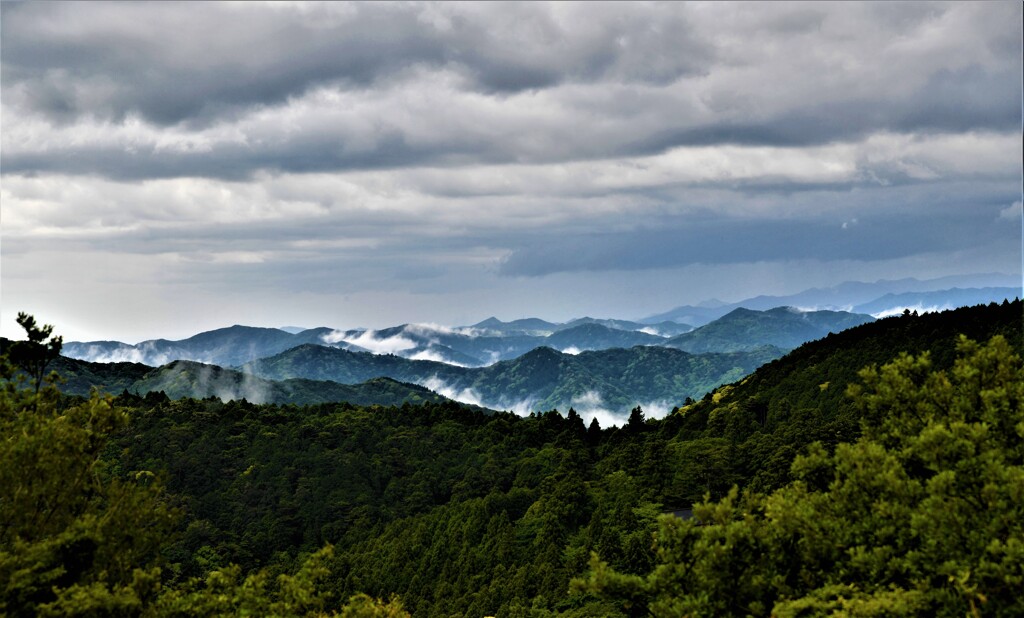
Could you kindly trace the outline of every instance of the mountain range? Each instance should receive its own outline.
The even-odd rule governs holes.
[[[443,402],[448,399],[419,385],[404,383],[385,377],[371,377],[357,384],[342,384],[337,382],[302,379],[269,380],[235,370],[191,361],[178,360],[156,368],[137,363],[94,363],[60,356],[49,367],[62,377],[61,389],[65,394],[87,396],[93,387],[112,394],[124,392],[140,395],[161,391],[171,399],[215,397],[224,400],[245,400],[254,403],[294,404],[298,405],[344,401],[357,405],[393,405]]]
[[[675,321],[700,326],[719,318],[738,308],[762,310],[785,306],[816,310],[841,310],[859,313],[868,313],[878,317],[900,312],[907,308],[933,308],[939,310],[1014,299],[1023,296],[1020,276],[990,273],[964,276],[951,276],[928,280],[913,279],[881,280],[874,282],[846,282],[830,288],[812,288],[793,295],[779,296],[757,296],[730,303],[725,303],[712,299],[696,305],[684,305],[653,315],[638,321],[647,324]],[[920,298],[914,294],[926,294]]]
[[[821,311],[805,312],[789,307],[780,307],[764,311],[737,308],[720,318],[694,330],[669,339],[664,345],[695,353],[716,351],[723,352],[747,350],[766,345],[792,349],[806,342],[824,337],[831,332],[835,333],[875,320],[869,315],[825,310]]]
[[[638,404],[656,408],[702,395],[722,384],[742,378],[760,366],[805,343],[875,321],[875,317],[912,309],[922,312],[1019,296],[1017,287],[922,289],[960,280],[948,277],[942,280],[850,283],[826,290],[812,290],[790,297],[756,297],[737,307],[714,302],[676,309],[699,327],[663,319],[668,313],[640,321],[584,317],[559,324],[533,317],[505,322],[493,317],[469,326],[452,327],[430,324],[405,324],[384,329],[264,328],[239,325],[198,334],[179,341],[156,339],[133,345],[115,341],[67,342],[58,370],[65,376],[67,392],[85,394],[93,386],[139,394],[161,390],[171,397],[244,399],[261,403],[311,403],[342,400],[360,404],[393,404],[451,399],[488,408],[525,412],[552,409],[602,410],[616,415]],[[863,311],[803,310],[790,306],[757,307],[785,300],[803,302],[830,300],[838,302],[863,297],[873,298],[855,306]],[[884,289],[903,290],[870,297]]]
[[[240,368],[243,372],[273,380],[300,378],[348,383],[362,382],[372,376],[386,376],[400,381],[420,384],[458,401],[523,413],[540,410],[577,408],[600,409],[621,412],[639,404],[657,405],[699,396],[718,385],[741,378],[766,362],[781,356],[785,352],[778,348],[766,346],[744,352],[695,354],[658,346],[639,346],[568,354],[546,347],[537,348],[515,359],[479,368],[468,368],[432,361],[412,360],[390,355],[376,355],[313,345],[304,345],[271,357],[247,363]]]
[[[97,363],[60,356],[50,367],[62,376],[62,392],[85,396],[94,388],[113,394],[126,391],[138,395],[161,391],[171,399],[216,397],[222,400],[246,400],[254,403],[303,404],[345,401],[357,405],[439,402],[451,399],[483,409],[512,410],[521,413],[575,407],[583,412],[619,415],[637,405],[655,409],[668,408],[689,398],[698,397],[722,384],[740,379],[765,363],[783,355],[785,350],[767,345],[742,352],[694,354],[662,346],[638,346],[568,354],[546,347],[536,348],[515,359],[498,362],[486,367],[469,368],[428,360],[414,360],[387,354],[374,354],[306,343],[270,357],[256,360],[234,369],[179,359],[156,368],[138,363]]]
[[[204,332],[182,340],[174,341],[163,339],[147,340],[134,345],[115,341],[71,342],[64,343],[64,354],[70,357],[96,362],[133,362],[156,366],[175,360],[190,360],[227,366],[239,365],[252,359],[272,355],[304,343],[322,343],[322,337],[333,330],[328,328],[309,329],[293,334],[280,329],[236,325],[230,327]],[[341,346],[358,349],[341,342]]]
[[[279,329],[236,326],[205,332],[180,341],[150,340],[134,345],[115,341],[71,342],[65,344],[64,351],[70,357],[97,362],[135,362],[157,366],[176,360],[188,360],[228,367],[235,367],[307,344],[385,355],[393,355],[412,360],[441,362],[464,367],[479,367],[517,358],[540,347],[547,347],[571,354],[587,351],[644,346],[673,347],[689,351],[710,352],[728,352],[752,349],[764,344],[789,349],[802,343],[871,319],[842,312],[802,312],[791,308],[764,312],[742,310],[696,329],[686,325],[668,322],[647,325],[623,320],[581,318],[560,325],[533,318],[506,323],[492,318],[471,326],[454,328],[429,324],[408,324],[376,330],[356,329],[341,331],[323,327],[291,333]]]

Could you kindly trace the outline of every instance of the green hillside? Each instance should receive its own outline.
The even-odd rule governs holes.
[[[355,384],[341,384],[336,382],[304,379],[270,380],[237,371],[190,361],[177,361],[157,368],[135,363],[93,363],[61,356],[53,360],[48,369],[55,371],[61,376],[60,391],[68,395],[87,396],[93,388],[106,393],[128,392],[141,395],[152,392],[162,392],[172,399],[213,397],[224,400],[245,399],[250,402],[301,405],[331,402],[347,402],[357,405],[400,405],[407,402],[414,404],[446,401],[444,397],[421,386],[401,382],[385,377],[368,378]]]
[[[763,345],[770,345],[786,349],[792,349],[806,342],[874,320],[870,315],[858,314],[836,311],[815,311],[803,312],[790,307],[778,307],[764,311],[739,308],[716,320],[694,330],[669,339],[663,344],[693,353],[710,352],[722,352],[746,350]]]
[[[938,313],[887,318],[863,325],[801,346],[784,357],[769,363],[738,383],[722,387],[713,395],[687,408],[683,414],[668,421],[698,434],[728,436],[737,447],[730,458],[731,475],[750,480],[755,488],[775,488],[788,479],[788,468],[794,454],[803,446],[815,440],[831,445],[855,438],[859,430],[859,413],[846,392],[847,386],[857,382],[859,369],[888,362],[901,353],[916,354],[929,353],[936,368],[944,369],[953,365],[958,335],[984,342],[996,335],[1004,336],[1019,354],[1024,348],[1024,315],[1019,301],[985,305]],[[700,498],[700,491],[679,489],[673,499],[683,503]],[[773,453],[775,458],[766,458],[765,453]],[[723,483],[718,492],[728,488]]]
[[[665,342],[664,338],[633,330],[624,330],[593,322],[583,322],[577,325],[560,330],[545,338],[545,345],[558,349],[563,349],[574,347],[580,350],[596,350],[612,348],[627,348],[639,345],[659,345]]]
[[[189,361],[177,361],[152,370],[133,383],[128,389],[132,393],[162,392],[172,399],[215,397],[222,400],[246,400],[255,403],[293,404],[298,405],[332,402],[347,402],[357,405],[397,405],[444,401],[443,397],[417,385],[402,383],[385,377],[375,378],[353,385],[341,384],[336,382],[301,379],[291,379],[280,381],[267,380],[236,371]]]
[[[634,406],[649,402],[681,402],[688,397],[698,397],[719,385],[735,380],[749,373],[764,363],[781,355],[781,350],[766,347],[743,353],[694,355],[669,348],[639,346],[627,349],[614,349],[586,352],[575,355],[562,354],[548,348],[540,348],[518,358],[468,373],[464,379],[453,384],[457,388],[471,388],[486,401],[515,401],[530,397],[536,402],[532,409],[541,410],[558,409],[564,410],[598,396],[602,407],[614,411],[627,411]]]
[[[57,372],[63,380],[61,390],[66,393],[87,396],[93,387],[107,393],[118,393],[127,389],[153,369],[149,366],[137,363],[95,363],[73,359],[61,356],[53,361],[48,369]]]
[[[610,349],[570,355],[545,347],[535,349],[513,360],[499,362],[484,368],[463,368],[430,361],[413,361],[395,356],[358,353],[308,345],[295,348],[278,355],[243,365],[242,370],[264,378],[280,380],[298,377],[349,383],[380,376],[426,385],[453,393],[471,393],[481,404],[494,409],[508,409],[526,401],[530,410],[567,409],[584,399],[609,410],[622,412],[645,402],[680,402],[689,397],[699,397],[716,386],[740,378],[764,363],[781,355],[781,350],[766,347],[741,353],[692,355],[675,349],[640,346],[628,349]]]
[[[412,382],[435,374],[443,379],[454,379],[464,374],[467,369],[439,362],[424,360],[411,360],[388,354],[374,354],[367,352],[354,352],[318,345],[308,344],[293,348],[276,355],[243,364],[238,368],[242,371],[260,377],[278,380],[297,378],[333,381],[346,384],[356,383],[382,376]]]

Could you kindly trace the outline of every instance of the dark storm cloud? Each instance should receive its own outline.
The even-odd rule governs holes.
[[[803,105],[767,118],[729,120],[647,136],[624,150],[637,155],[663,151],[671,147],[728,144],[753,146],[766,145],[788,147],[821,145],[836,141],[860,139],[878,130],[905,133],[927,132],[1009,131],[1020,126],[1022,73],[1016,69],[989,72],[975,65],[960,70],[936,72],[920,89],[903,98],[881,96],[877,99],[859,99]]]
[[[637,137],[629,131],[630,117],[616,118],[613,110],[603,126],[586,129],[560,123],[528,144],[519,144],[511,131],[499,140],[461,129],[458,119],[444,118],[445,109],[437,109],[438,125],[450,124],[452,130],[427,141],[409,139],[406,128],[377,118],[371,139],[358,139],[345,130],[326,126],[296,135],[216,144],[206,151],[174,152],[141,144],[128,149],[117,143],[101,146],[87,143],[25,153],[0,153],[0,161],[6,173],[44,172],[99,175],[123,180],[188,176],[242,179],[259,170],[290,173],[410,167],[421,165],[456,165],[463,163],[547,162],[656,154],[675,147],[729,145],[797,147],[820,145],[838,141],[860,139],[880,130],[902,133],[928,132],[1011,131],[1020,125],[1021,72],[1017,70],[990,72],[973,66],[955,71],[938,71],[918,90],[901,99],[855,100],[809,104],[767,118],[714,120],[698,126],[672,128],[677,119],[666,118],[668,124]],[[502,133],[501,128],[491,128],[489,134]]]
[[[987,245],[1009,247],[1020,242],[1020,228],[1000,218],[1007,205],[1016,200],[1020,189],[1011,182],[961,182],[924,186],[914,183],[855,192],[828,190],[811,191],[795,200],[797,205],[812,204],[816,200],[843,200],[843,214],[827,216],[813,213],[799,219],[717,217],[711,209],[697,211],[689,216],[669,216],[656,220],[635,222],[634,228],[615,232],[548,234],[526,238],[502,261],[499,271],[502,276],[535,277],[561,272],[662,269],[697,264],[734,264],[815,259],[875,261],[932,253],[949,253]],[[775,190],[776,198],[792,201]]]
[[[1,164],[7,174],[64,173],[131,179],[189,176],[242,179],[257,171],[293,173],[489,163],[549,163],[656,154],[672,148],[724,144],[795,147],[861,139],[877,132],[1009,131],[1019,127],[1021,78],[1019,4],[978,7],[927,4],[763,7],[755,5],[511,4],[385,4],[256,6],[224,4],[126,3],[3,3],[3,103],[8,117],[41,118],[50,126],[10,129]],[[178,149],[161,146],[162,128],[203,147]],[[315,100],[318,92],[339,94],[339,99]],[[134,118],[143,120],[142,128],[125,129]]]
[[[283,7],[235,7],[209,3],[186,5],[170,3],[123,4],[67,3],[45,5],[4,4],[3,74],[8,98],[65,123],[85,114],[120,120],[134,113],[155,124],[208,123],[251,107],[280,104],[317,86],[336,85],[350,89],[368,88],[418,67],[450,68],[464,75],[482,91],[510,92],[549,87],[568,80],[592,80],[611,75],[620,80],[664,82],[694,71],[707,52],[696,43],[682,14],[672,11],[655,25],[626,7],[593,7],[587,10],[598,25],[592,33],[575,28],[581,24],[559,22],[548,8],[508,4],[457,12],[444,6],[364,3],[343,6]]]
[[[355,87],[364,86],[414,62],[435,63],[441,61],[443,48],[415,24],[415,14],[359,8],[359,27],[340,31],[316,26],[315,18],[298,20],[266,10],[240,11],[216,5],[66,3],[47,7],[27,3],[4,7],[4,81],[10,96],[24,97],[24,104],[57,120],[70,121],[85,114],[120,120],[132,112],[155,124],[173,124],[185,121],[203,123],[245,107],[277,104],[320,83],[341,80]],[[75,26],[76,32],[49,27],[54,21]]]
[[[678,228],[547,238],[515,251],[501,265],[501,274],[508,276],[541,276],[559,272],[656,269],[699,264],[731,264],[816,259],[826,255],[831,260],[890,260],[930,252],[944,253],[972,248],[979,244],[1005,245],[1019,238],[1019,229],[967,216],[937,219],[927,216],[893,214],[849,223],[845,226],[835,221],[712,221],[683,225]],[[950,233],[951,227],[959,231],[955,234]]]
[[[1020,272],[1021,82],[1021,3],[334,3],[0,2],[0,48],[4,289],[3,320],[38,301],[68,313],[67,297],[113,336],[124,326],[107,308],[112,297],[145,321],[239,322],[238,306],[263,312],[269,323],[328,323],[342,307],[361,322],[440,320],[468,312],[485,315],[650,313],[665,307],[640,307],[655,292],[663,304],[799,291],[794,286],[833,285],[844,279],[938,276],[958,272]],[[306,317],[284,318],[299,305]],[[154,337],[164,327],[138,327]]]
[[[311,173],[340,170],[383,169],[410,166],[430,161],[440,163],[459,154],[459,149],[409,144],[401,133],[385,131],[376,134],[372,148],[359,147],[350,151],[342,140],[334,141],[314,136],[268,148],[257,148],[244,144],[226,144],[210,152],[186,153],[161,151],[151,146],[134,147],[130,150],[113,147],[82,146],[65,148],[58,151],[13,155],[0,154],[0,165],[6,173],[48,173],[94,175],[125,181],[162,178],[191,177],[219,178],[226,180],[245,180],[258,171],[293,173]]]

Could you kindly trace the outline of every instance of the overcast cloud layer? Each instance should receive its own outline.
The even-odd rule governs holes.
[[[716,296],[728,300],[859,280],[1021,270],[1021,3],[616,4],[6,3],[1,4],[2,331],[10,337],[16,311],[29,310],[73,339],[175,337],[230,324],[376,327],[411,321],[471,323],[493,314],[508,319],[530,315],[560,320],[585,314],[632,318]]]

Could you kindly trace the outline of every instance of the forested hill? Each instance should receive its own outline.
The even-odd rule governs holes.
[[[172,399],[214,397],[224,400],[245,399],[250,402],[300,405],[343,401],[358,405],[395,405],[447,401],[446,397],[416,384],[405,383],[386,377],[372,377],[353,384],[303,379],[270,380],[233,370],[191,361],[176,361],[156,368],[136,363],[94,363],[60,356],[51,363],[49,368],[61,376],[60,390],[67,395],[88,396],[92,388],[111,395],[126,391],[140,396],[152,392],[162,392]],[[487,413],[491,411],[477,408]]]
[[[164,391],[171,399],[216,397],[223,400],[244,399],[254,403],[303,404],[347,401],[359,405],[397,405],[455,398],[488,411],[498,409],[522,412],[557,409],[564,411],[574,405],[581,409],[606,411],[623,416],[635,405],[655,405],[667,409],[689,397],[698,397],[721,384],[734,381],[782,354],[778,348],[764,347],[741,353],[693,355],[674,349],[651,346],[567,354],[545,347],[536,349],[516,359],[481,368],[467,368],[434,361],[417,360],[306,344],[269,358],[246,364],[241,371],[190,361],[175,361],[155,368],[136,363],[96,363],[61,357],[51,366],[63,376],[62,392],[86,396],[93,387],[108,393],[128,392],[139,394]]]
[[[91,362],[60,356],[50,364],[49,369],[58,373],[63,381],[60,387],[64,393],[87,396],[93,387],[105,393],[115,394],[129,388],[147,373],[153,370],[153,367],[139,363],[127,362],[107,363]]]
[[[960,335],[981,342],[1000,334],[1018,354],[1024,352],[1024,309],[1019,301],[977,306],[921,315],[913,314],[882,319],[803,345],[778,360],[770,362],[737,383],[724,386],[665,421],[685,434],[724,437],[732,450],[713,488],[720,495],[736,480],[750,481],[753,488],[765,489],[778,487],[789,478],[789,466],[795,453],[814,440],[830,445],[857,437],[860,419],[856,406],[847,395],[847,386],[859,382],[858,373],[864,367],[888,363],[901,353],[916,354],[928,353],[936,370],[950,368],[956,355],[956,345]],[[669,499],[685,503],[699,498],[699,492],[673,494]]]
[[[792,349],[802,344],[825,336],[831,332],[837,332],[875,320],[872,316],[838,311],[801,311],[791,307],[779,307],[763,311],[739,308],[710,323],[670,339],[663,344],[694,353],[714,351],[735,351],[748,350],[761,345],[771,345],[786,349]]]
[[[654,402],[671,406],[690,397],[699,397],[714,387],[740,378],[764,363],[781,355],[781,349],[766,347],[738,353],[693,355],[679,350],[650,346],[595,351],[572,355],[544,347],[533,350],[515,359],[480,368],[464,368],[431,361],[416,361],[388,355],[375,355],[308,345],[295,348],[275,356],[242,365],[242,370],[264,378],[280,380],[297,377],[351,383],[379,376],[425,385],[442,393],[459,394],[492,409],[565,410],[582,402],[617,412],[627,411],[638,404]]]
[[[412,360],[389,354],[374,354],[367,352],[355,352],[312,344],[307,344],[292,348],[276,355],[245,363],[238,368],[242,371],[257,376],[276,380],[298,378],[333,381],[347,384],[356,383],[375,377],[384,376],[411,382],[426,376],[435,376],[447,380],[456,379],[465,373],[466,368],[431,360]]]
[[[438,403],[447,399],[419,385],[404,383],[385,377],[374,378],[352,385],[303,379],[291,379],[279,381],[262,379],[245,373],[190,361],[176,361],[147,373],[131,385],[128,391],[138,394],[162,392],[172,399],[215,397],[222,400],[246,400],[255,403],[293,404],[298,405],[333,402],[347,402],[357,405],[400,405],[404,403]]]
[[[577,325],[560,330],[547,337],[544,342],[546,346],[562,350],[571,348],[599,350],[611,348],[627,348],[639,345],[660,345],[665,342],[665,338],[634,330],[624,330],[607,326],[596,322],[582,322]]]

